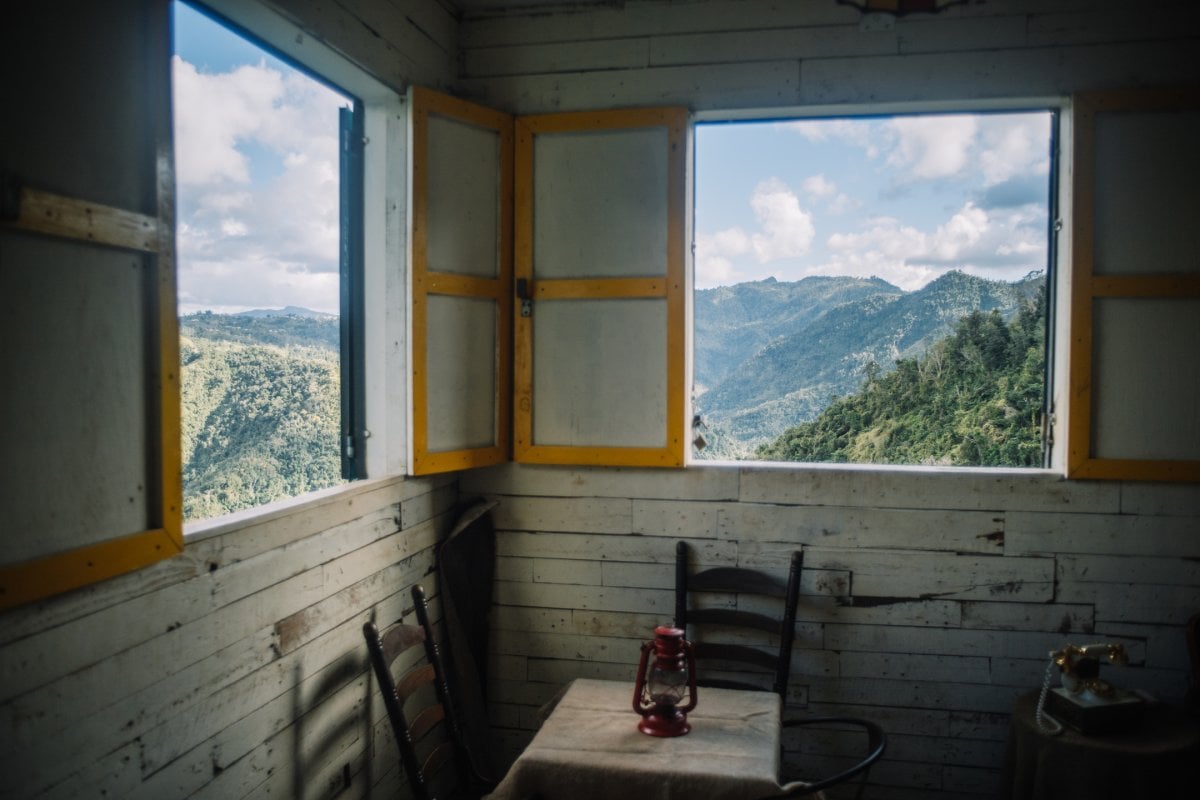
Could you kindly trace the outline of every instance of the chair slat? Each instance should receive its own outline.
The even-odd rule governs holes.
[[[435,677],[433,666],[429,664],[425,664],[408,671],[396,684],[396,693],[401,702],[406,700],[419,690],[434,683]]]
[[[409,725],[410,733],[414,742],[420,740],[434,727],[445,718],[445,709],[440,703],[423,709],[418,713]]]
[[[697,660],[715,660],[739,662],[756,666],[773,673],[777,668],[779,660],[777,655],[743,645],[702,642],[696,642],[694,646]]]
[[[736,567],[716,567],[698,572],[688,577],[688,588],[690,592],[722,592],[741,593],[746,592],[762,595],[782,598],[787,596],[788,583],[772,575],[755,570]]]
[[[781,631],[781,623],[779,619],[755,612],[718,608],[710,609],[692,609],[688,611],[688,623],[737,627],[747,627],[778,635]]]
[[[381,637],[382,652],[384,660],[390,664],[402,653],[415,645],[424,643],[425,639],[424,630],[418,626],[398,624],[388,629]]]

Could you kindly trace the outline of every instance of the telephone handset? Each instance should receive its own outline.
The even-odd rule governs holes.
[[[1084,732],[1098,731],[1120,726],[1140,713],[1144,701],[1130,693],[1118,689],[1098,677],[1101,659],[1113,664],[1128,664],[1128,656],[1123,644],[1098,643],[1081,646],[1068,644],[1059,650],[1051,651],[1035,713],[1037,727],[1051,736],[1062,732],[1062,724],[1045,712],[1048,695],[1069,724]],[[1052,671],[1056,666],[1060,669],[1062,688],[1050,690]]]

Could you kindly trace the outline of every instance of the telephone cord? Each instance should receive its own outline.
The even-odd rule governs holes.
[[[1044,711],[1045,702],[1048,694],[1051,680],[1052,670],[1055,665],[1052,660],[1047,666],[1041,691],[1037,704],[1035,714],[1035,720],[1039,729],[1048,735],[1053,736],[1060,734],[1063,728],[1060,723]]]

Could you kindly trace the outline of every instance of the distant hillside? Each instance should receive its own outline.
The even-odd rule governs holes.
[[[934,343],[921,357],[903,359],[886,375],[871,367],[860,391],[834,401],[813,421],[790,428],[770,444],[760,447],[755,456],[764,460],[982,466],[1041,466],[1042,438],[1045,300],[1042,292],[1034,301],[1027,302],[1007,324],[998,311],[974,311],[956,323],[952,334]]]
[[[778,436],[787,427],[814,419],[833,397],[854,392],[861,385],[868,365],[875,364],[885,372],[893,369],[897,360],[919,356],[935,341],[951,333],[958,320],[974,311],[996,311],[1006,320],[1045,283],[1040,274],[1012,284],[951,272],[914,292],[906,293],[882,281],[835,277],[818,279],[828,306],[816,301],[798,318],[778,309],[772,301],[764,304],[763,320],[750,323],[745,310],[735,305],[727,320],[721,311],[732,304],[702,301],[697,291],[695,349],[699,355],[723,347],[726,337],[740,353],[749,349],[748,340],[766,341],[733,367],[709,370],[720,378],[696,399],[696,408],[710,426],[714,446],[701,453],[701,457],[726,458],[748,455],[749,450]],[[748,299],[764,294],[762,283],[706,291],[737,294],[745,286],[754,287],[742,296]],[[806,282],[767,287],[769,297]]]
[[[180,317],[180,331],[182,336],[193,336],[221,341],[271,345],[282,347],[299,346],[320,348],[338,352],[340,337],[338,317],[310,312],[306,315],[286,313],[286,309],[275,313],[252,312],[230,315],[205,312]]]
[[[204,519],[330,486],[340,481],[340,369],[338,359],[338,319],[329,317],[272,316],[254,317],[205,313],[181,317],[182,407],[182,443],[185,519]]]

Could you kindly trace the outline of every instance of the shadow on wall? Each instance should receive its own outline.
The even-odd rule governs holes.
[[[372,732],[369,708],[371,686],[368,666],[360,654],[348,653],[314,675],[305,679],[302,662],[295,665],[293,679],[293,796],[295,800],[323,800],[337,796],[350,787],[354,778],[371,787],[371,760]]]

